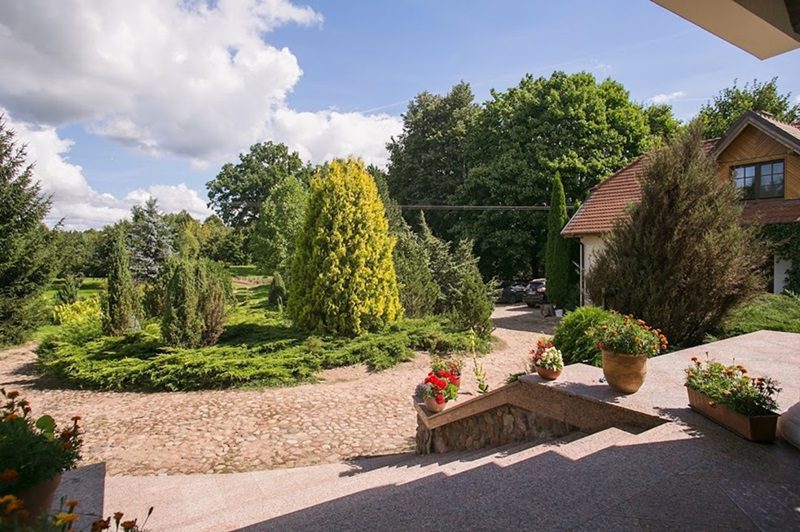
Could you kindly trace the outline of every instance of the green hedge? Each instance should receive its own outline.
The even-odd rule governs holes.
[[[556,328],[553,337],[553,345],[561,351],[563,356],[565,365],[576,363],[585,363],[592,364],[599,360],[600,351],[593,340],[591,340],[587,334],[588,329],[613,319],[613,314],[598,307],[584,306],[566,314]]]
[[[724,338],[744,334],[760,330],[769,330],[800,333],[800,295],[788,295],[764,294],[736,308],[726,318],[715,335]]]

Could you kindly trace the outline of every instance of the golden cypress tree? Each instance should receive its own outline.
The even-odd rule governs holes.
[[[309,201],[293,260],[288,313],[298,327],[318,332],[345,335],[354,335],[378,329],[389,322],[395,321],[402,313],[392,255],[394,242],[389,234],[387,218],[373,178],[366,170],[362,162],[354,159],[337,159],[323,166],[311,180]]]

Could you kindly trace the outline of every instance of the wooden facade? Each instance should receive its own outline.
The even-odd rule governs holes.
[[[731,179],[732,167],[754,163],[780,160],[784,160],[784,199],[800,199],[800,156],[776,140],[752,125],[747,125],[741,132],[717,157],[721,179]]]

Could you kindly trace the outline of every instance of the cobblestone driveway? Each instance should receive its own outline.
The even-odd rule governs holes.
[[[19,390],[31,403],[35,414],[46,411],[61,422],[75,415],[81,415],[86,432],[83,455],[85,463],[106,462],[108,473],[137,475],[158,474],[236,472],[338,461],[359,456],[388,454],[412,450],[416,421],[410,398],[416,384],[423,378],[429,367],[429,357],[421,353],[412,361],[380,373],[370,374],[362,367],[339,368],[324,373],[325,382],[288,388],[167,393],[127,393],[48,389],[33,372],[34,353],[27,346],[0,352],[0,387]],[[490,386],[500,385],[510,373],[522,371],[538,332],[552,332],[554,318],[544,319],[524,306],[502,306],[495,311],[496,335],[502,342],[494,351],[482,359]],[[471,366],[467,364],[462,390],[466,397],[476,392]]]

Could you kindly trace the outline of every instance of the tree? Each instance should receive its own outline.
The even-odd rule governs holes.
[[[405,230],[396,234],[397,242],[393,254],[400,300],[406,316],[413,317],[423,317],[432,314],[440,297],[441,293],[431,270],[430,261],[427,251],[419,236],[415,234],[406,226]]]
[[[228,163],[224,165],[218,175],[207,183],[210,205],[227,225],[236,228],[248,227],[257,220],[260,209],[264,201],[271,193],[275,185],[287,177],[292,176],[305,181],[310,170],[302,161],[297,152],[290,152],[286,145],[269,142],[252,145],[249,152],[239,156],[240,162],[235,165]]]
[[[709,102],[702,106],[698,115],[705,127],[705,133],[708,138],[714,138],[722,136],[733,123],[747,110],[762,111],[771,114],[780,120],[789,123],[800,121],[800,103],[791,106],[791,93],[780,94],[777,84],[778,78],[776,77],[767,82],[760,82],[754,79],[751,83],[747,83],[742,87],[738,86],[738,81],[734,80],[733,86],[724,89]]]
[[[546,265],[545,269],[547,280],[547,297],[556,307],[565,308],[573,302],[575,291],[571,285],[571,276],[572,265],[570,257],[570,242],[559,234],[568,221],[565,193],[560,177],[557,172],[553,180],[551,201],[548,216],[548,227],[546,247]]]
[[[268,303],[271,308],[283,308],[287,299],[287,293],[285,284],[282,275],[277,271],[273,274],[268,299]]]
[[[135,326],[136,303],[133,288],[130,267],[130,253],[125,242],[126,238],[122,228],[118,227],[112,234],[110,245],[110,264],[108,274],[108,285],[104,308],[103,321],[103,329],[105,334],[116,336],[122,334]]]
[[[293,176],[288,176],[276,184],[272,192],[262,204],[260,213],[250,240],[251,254],[255,263],[264,274],[270,274],[277,271],[286,276],[289,272],[295,249],[295,243],[302,224],[304,211],[308,200],[308,192],[299,179]]]
[[[568,205],[584,200],[591,187],[646,150],[652,141],[648,118],[641,106],[632,101],[622,85],[609,79],[598,83],[590,73],[567,74],[555,71],[550,78],[525,76],[519,85],[504,92],[495,91],[477,120],[469,141],[469,173],[455,199],[456,203],[471,205],[544,205],[548,204],[551,178],[556,172],[560,172]],[[544,215],[524,211],[471,211],[462,214],[458,222],[459,235],[474,239],[484,275],[496,274],[508,278],[539,273],[544,255],[547,223]]]
[[[178,347],[197,347],[202,345],[204,322],[200,307],[200,292],[202,288],[198,279],[197,265],[196,261],[179,258],[169,260],[165,273],[165,297],[163,314],[161,322],[162,337],[167,345]]]
[[[20,343],[38,325],[45,314],[40,307],[41,295],[51,281],[57,262],[51,234],[44,225],[43,221],[50,208],[50,199],[42,194],[38,183],[34,181],[32,165],[27,165],[25,148],[16,146],[13,131],[8,129],[2,116],[0,116],[0,345]]]
[[[337,159],[322,167],[311,181],[309,201],[293,261],[288,306],[289,315],[299,327],[320,332],[347,335],[355,335],[380,328],[385,324],[396,320],[402,314],[392,256],[394,243],[389,234],[386,216],[374,181],[360,161]]]
[[[407,111],[403,116],[403,132],[396,138],[392,138],[386,146],[389,152],[388,183],[392,197],[401,204],[447,204],[467,176],[467,139],[472,125],[480,112],[468,83],[460,82],[452,87],[449,93],[443,96],[424,92],[419,94],[409,103]],[[441,213],[429,213],[429,224],[437,234],[449,234],[449,227]]]
[[[641,183],[642,197],[605,237],[605,247],[598,255],[586,281],[591,301],[602,302],[620,312],[633,315],[662,330],[673,345],[687,346],[697,344],[718,324],[730,309],[765,286],[761,271],[767,255],[756,237],[758,228],[741,224],[742,207],[739,194],[730,180],[720,180],[715,160],[701,149],[703,130],[700,123],[694,123],[671,143],[655,151],[651,157],[648,170]]]
[[[157,200],[151,196],[146,202],[144,207],[137,205],[132,208],[132,217],[128,237],[131,253],[130,265],[134,280],[152,283],[156,282],[169,257],[173,252],[174,235],[170,228],[163,218],[157,207]]]

